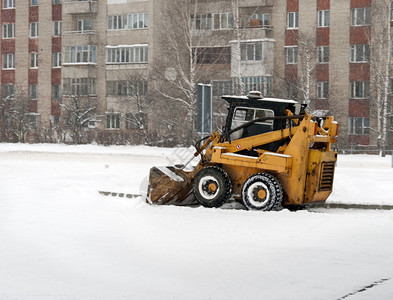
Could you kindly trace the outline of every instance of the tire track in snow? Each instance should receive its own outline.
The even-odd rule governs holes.
[[[337,299],[338,300],[346,299],[347,298],[356,295],[356,294],[364,292],[376,286],[380,285],[389,280],[391,280],[391,278],[383,278],[379,280],[372,283],[372,284],[365,286],[354,292],[349,293],[345,295],[344,296]]]

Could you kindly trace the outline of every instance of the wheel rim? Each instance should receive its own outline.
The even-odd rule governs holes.
[[[219,186],[217,179],[212,176],[205,176],[200,179],[200,181],[198,187],[199,192],[204,198],[209,200],[214,198],[218,194],[220,189]]]
[[[262,207],[266,205],[269,201],[270,197],[270,192],[266,185],[264,183],[260,182],[256,182],[252,184],[251,184],[247,192],[248,199],[251,204],[256,207]]]

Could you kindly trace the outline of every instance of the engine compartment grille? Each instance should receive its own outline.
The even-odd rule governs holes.
[[[333,183],[334,171],[335,163],[333,162],[324,162],[322,165],[322,173],[320,182],[319,187],[319,191],[328,191],[332,190]]]

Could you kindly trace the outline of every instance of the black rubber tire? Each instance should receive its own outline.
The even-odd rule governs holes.
[[[308,209],[307,208],[307,206],[305,205],[284,205],[286,206],[282,206],[284,207],[290,211],[294,212],[304,210]]]
[[[195,197],[199,203],[205,207],[219,207],[223,205],[230,197],[232,193],[232,183],[226,171],[221,168],[215,166],[205,167],[205,168],[198,172],[193,181],[193,192]],[[214,191],[210,191],[208,187],[212,183],[218,188]]]
[[[244,205],[250,210],[258,210],[262,211],[279,210],[282,208],[283,195],[283,191],[281,185],[278,181],[273,175],[266,173],[258,173],[252,175],[247,179],[243,185],[242,190],[242,200]],[[256,193],[262,189],[266,197],[260,198]]]

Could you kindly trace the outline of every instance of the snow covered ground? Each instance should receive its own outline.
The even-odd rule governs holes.
[[[195,208],[166,206],[151,206],[138,199],[107,197],[98,194],[98,190],[138,193],[141,182],[152,165],[165,165],[183,158],[185,150],[141,147],[122,147],[0,144],[0,300],[34,299],[241,299],[393,299],[393,211],[331,210],[289,212],[285,210],[265,213],[241,210]],[[341,155],[337,165],[334,190],[329,202],[386,204],[393,205],[393,171],[390,157]]]

